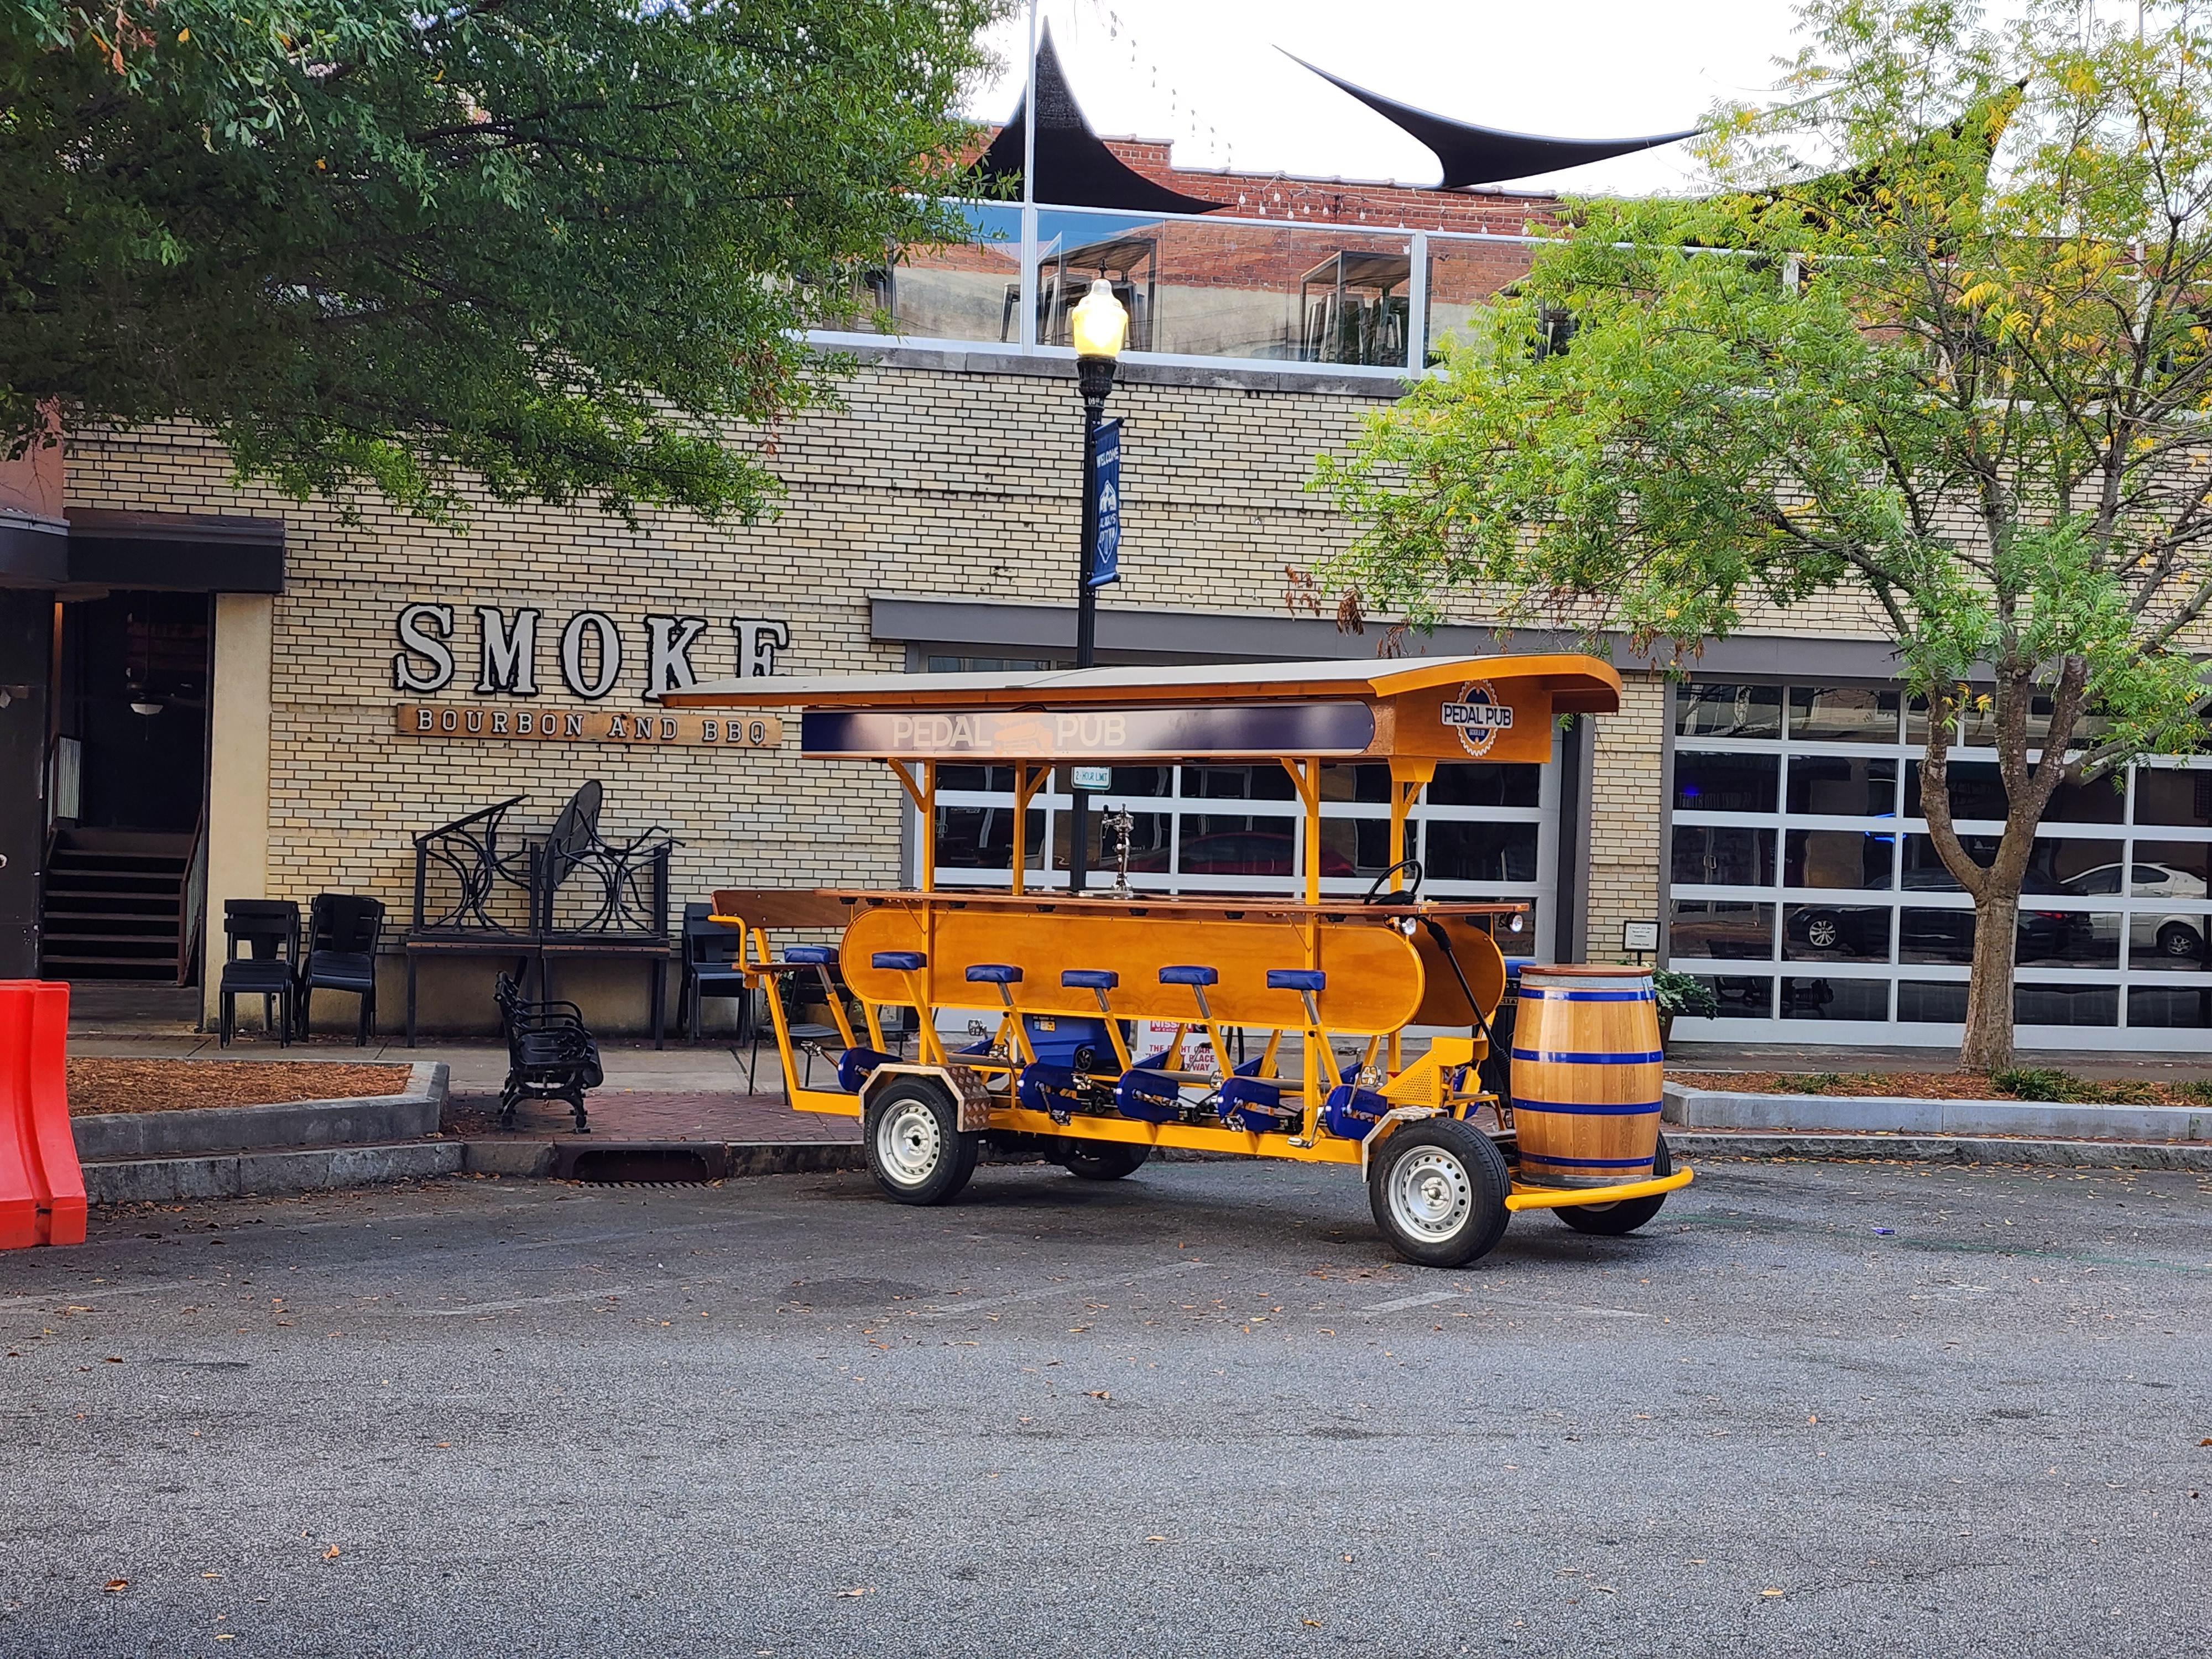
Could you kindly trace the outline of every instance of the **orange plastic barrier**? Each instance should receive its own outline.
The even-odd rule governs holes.
[[[66,1109],[65,1059],[69,986],[61,982],[0,981],[0,1249],[85,1242],[88,1199]]]

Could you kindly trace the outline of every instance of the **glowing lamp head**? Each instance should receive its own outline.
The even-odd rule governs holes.
[[[1116,360],[1126,342],[1129,313],[1115,296],[1110,283],[1102,278],[1094,280],[1086,294],[1069,315],[1075,349],[1079,358]]]

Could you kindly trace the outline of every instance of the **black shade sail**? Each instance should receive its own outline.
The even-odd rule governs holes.
[[[1093,132],[1080,109],[1059,62],[1047,24],[1038,49],[1034,81],[1038,115],[1034,149],[1036,176],[1032,196],[1038,203],[1152,213],[1203,214],[1218,210],[1224,204],[1184,196],[1137,173],[1115,156]],[[1023,168],[1029,111],[1026,92],[1023,102],[975,165],[975,174],[988,184],[1011,179],[1018,188]]]
[[[1285,52],[1286,56],[1372,109],[1432,150],[1444,173],[1438,189],[1458,189],[1547,173],[1667,144],[1694,136],[1702,129],[1693,128],[1657,135],[1609,140],[1577,140],[1516,133],[1461,122],[1382,97]]]

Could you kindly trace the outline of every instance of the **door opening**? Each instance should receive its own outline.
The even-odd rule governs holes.
[[[41,971],[52,978],[188,984],[197,978],[208,775],[212,600],[205,593],[118,591],[62,605],[47,781],[49,845],[42,908]]]

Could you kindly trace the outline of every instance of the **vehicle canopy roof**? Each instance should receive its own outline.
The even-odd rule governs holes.
[[[1532,654],[1389,659],[1126,666],[1014,672],[750,678],[708,682],[659,696],[672,707],[800,708],[802,752],[815,758],[1019,761],[1268,760],[1296,757],[1335,760],[1413,759],[1540,763],[1550,758],[1552,720],[1559,714],[1615,712],[1622,683],[1611,665],[1585,654]]]

